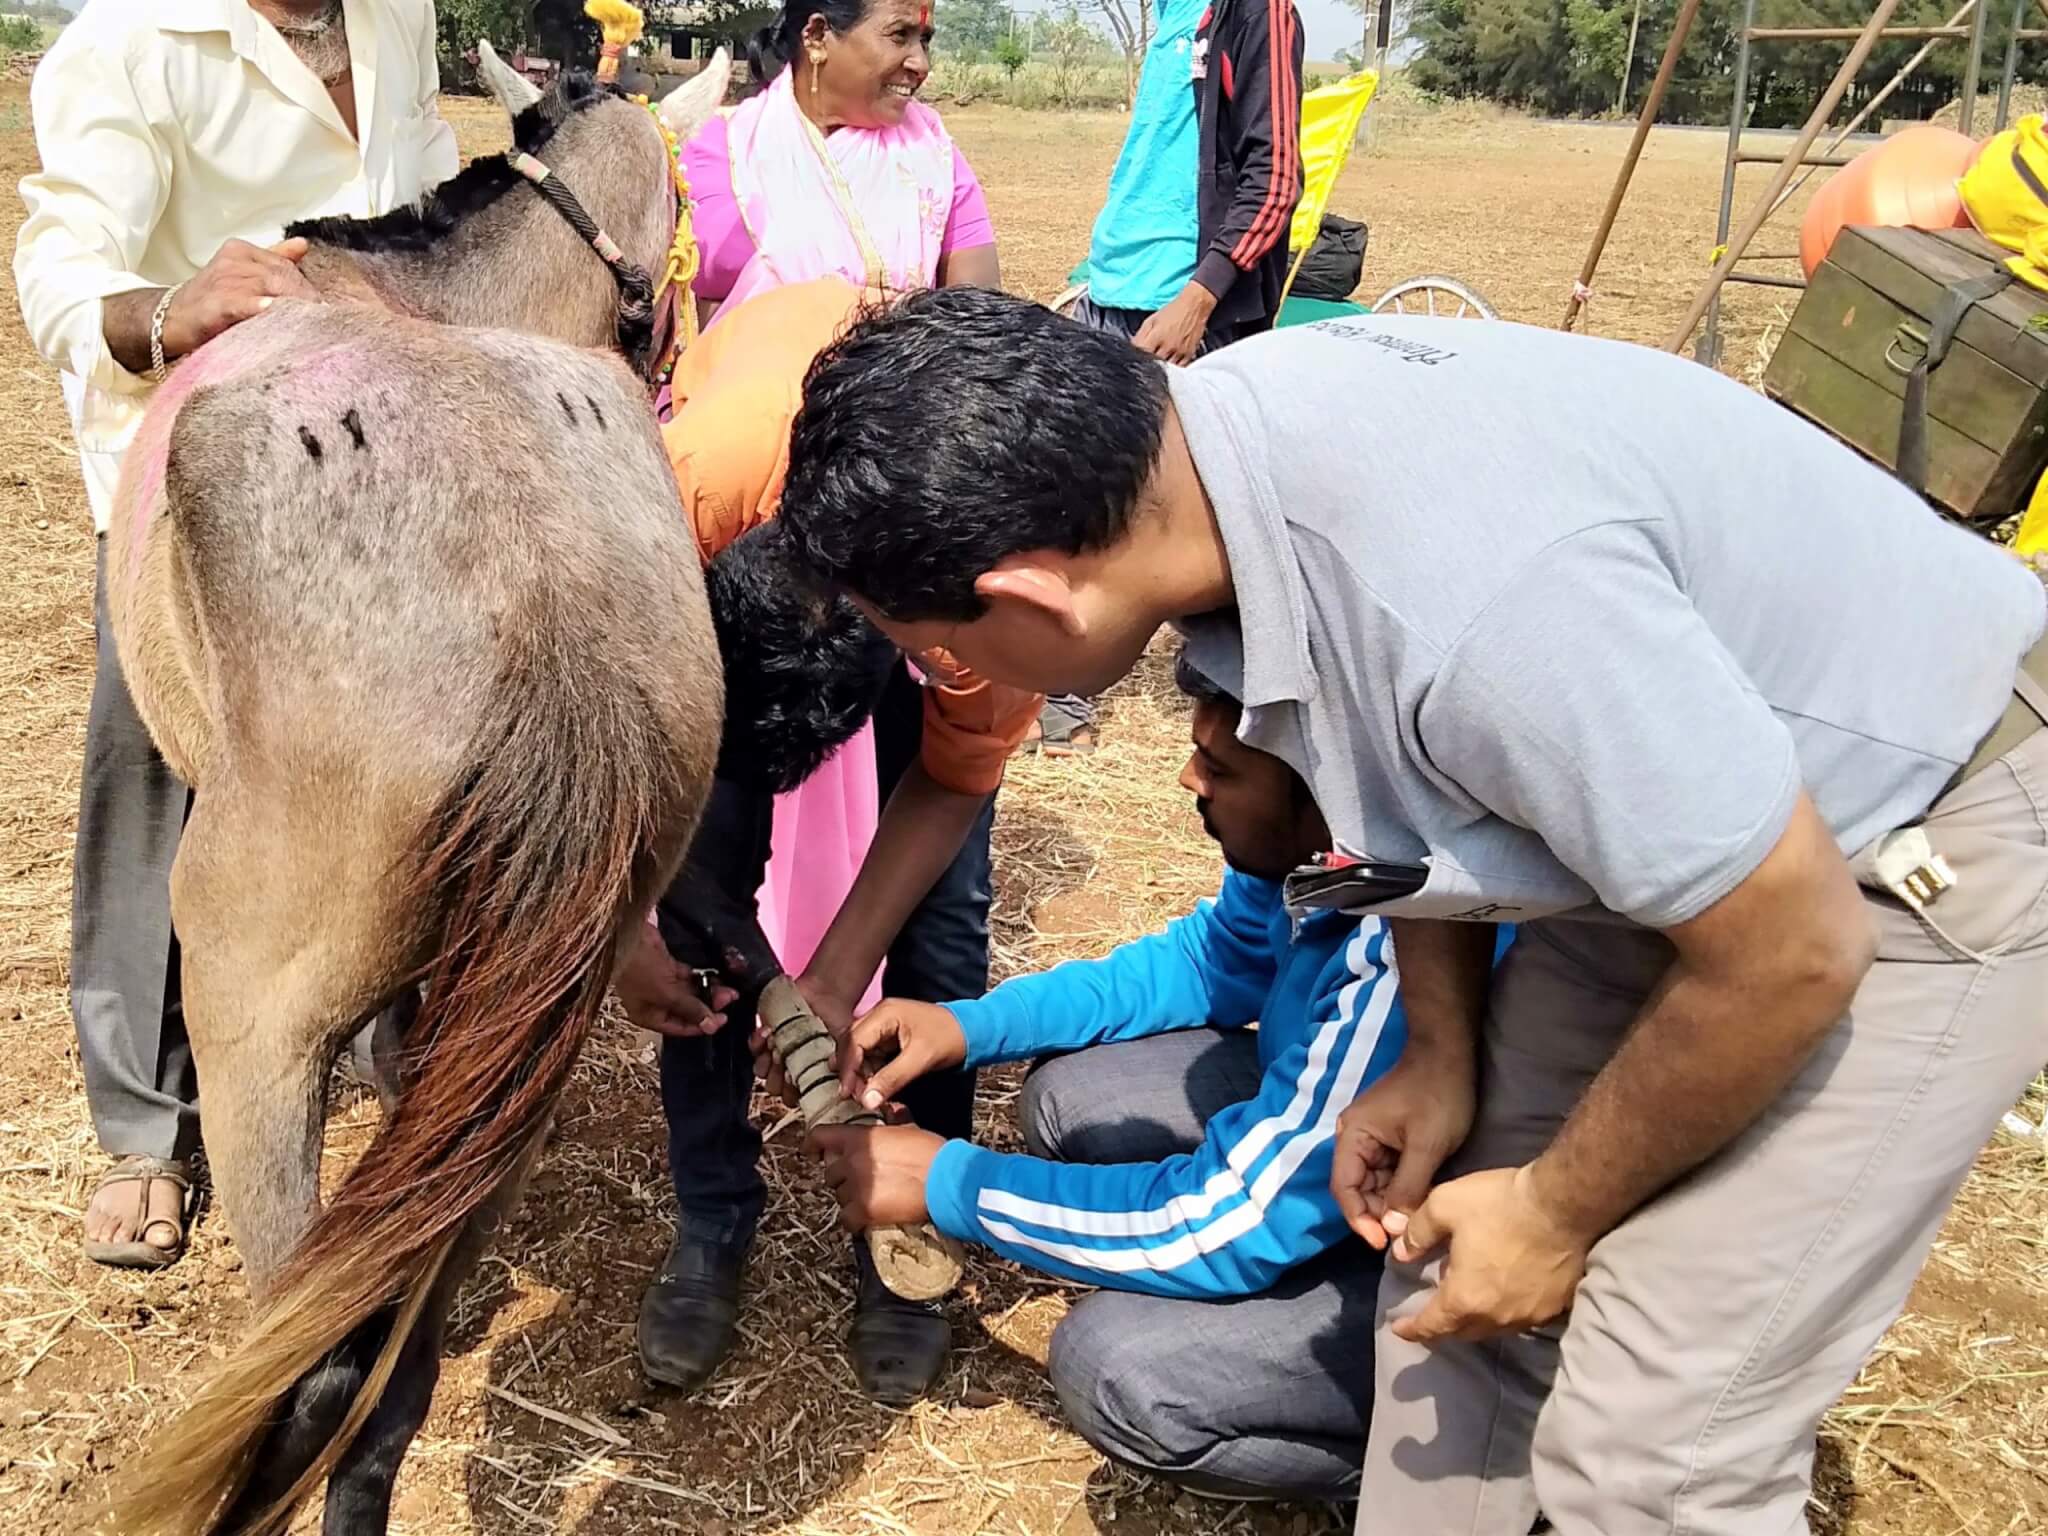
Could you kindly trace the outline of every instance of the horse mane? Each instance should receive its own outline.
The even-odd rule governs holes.
[[[527,179],[514,169],[507,154],[483,156],[412,203],[370,218],[331,217],[300,221],[286,227],[285,237],[301,237],[329,247],[370,253],[425,252],[452,233],[466,218],[486,208]],[[513,148],[537,156],[568,118],[622,93],[599,83],[587,70],[567,70],[540,100],[513,117]]]

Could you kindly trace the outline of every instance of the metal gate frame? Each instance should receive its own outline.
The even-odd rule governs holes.
[[[1770,28],[1755,25],[1757,0],[1745,0],[1734,73],[1733,95],[1716,229],[1716,251],[1726,246],[1730,235],[1737,168],[1743,164],[1784,164],[1786,155],[1743,150],[1740,139],[1749,113],[1749,75],[1752,44],[1799,41],[1855,41],[1864,28]],[[1974,126],[1987,14],[1992,0],[1968,0],[1969,25],[1886,27],[1878,35],[1881,40],[1921,40],[1927,44],[1863,110],[1866,115],[1903,82],[1939,41],[1963,40],[1968,47],[1959,117],[1959,130],[1969,136]],[[1993,132],[2003,131],[2007,124],[2020,42],[2048,39],[2048,28],[2023,29],[2020,24],[2031,2],[2048,18],[2048,0],[2014,0],[2013,25],[2004,58]],[[1694,354],[1698,361],[1714,367],[1720,356],[1720,291],[1714,292]],[[1730,269],[1724,282],[1804,290],[1805,279]],[[1854,155],[1808,152],[1798,163],[1815,169],[1845,166]],[[1840,137],[1845,138],[1862,121],[1860,115]]]

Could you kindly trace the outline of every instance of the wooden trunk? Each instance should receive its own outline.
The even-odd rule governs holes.
[[[2004,253],[1970,231],[1931,232],[1892,228],[1843,229],[1803,297],[1764,374],[1766,392],[1890,469],[1895,465],[1907,374],[1923,353],[1929,317],[1951,285],[1989,272]],[[2048,460],[2048,297],[2015,280],[2005,291],[1975,305],[1963,319],[1947,356],[1928,376],[1928,496],[1961,518],[2003,519],[2024,505]]]

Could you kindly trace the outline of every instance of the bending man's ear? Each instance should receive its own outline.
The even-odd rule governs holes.
[[[998,566],[976,578],[974,591],[985,601],[1022,604],[1055,623],[1064,634],[1077,639],[1086,637],[1087,627],[1068,576],[1031,554],[1006,557]]]

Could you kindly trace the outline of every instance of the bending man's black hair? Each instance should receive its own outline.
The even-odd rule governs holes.
[[[869,719],[900,653],[845,597],[824,594],[802,577],[773,521],[742,534],[714,558],[706,573],[707,594],[723,663],[727,712],[717,765],[718,775],[750,787],[781,794],[797,787]]]
[[[749,69],[755,84],[764,86],[796,59],[803,31],[812,16],[821,15],[834,33],[843,34],[857,26],[867,12],[867,0],[785,0],[776,20],[758,29],[750,40],[747,48]]]
[[[780,518],[797,558],[827,584],[849,591],[892,619],[966,621],[983,612],[974,581],[1009,555],[1048,549],[1071,555],[1107,547],[1124,536],[1160,452],[1168,404],[1164,368],[1120,338],[1091,330],[1028,301],[977,288],[953,287],[920,293],[862,319],[814,361],[794,425]]]

